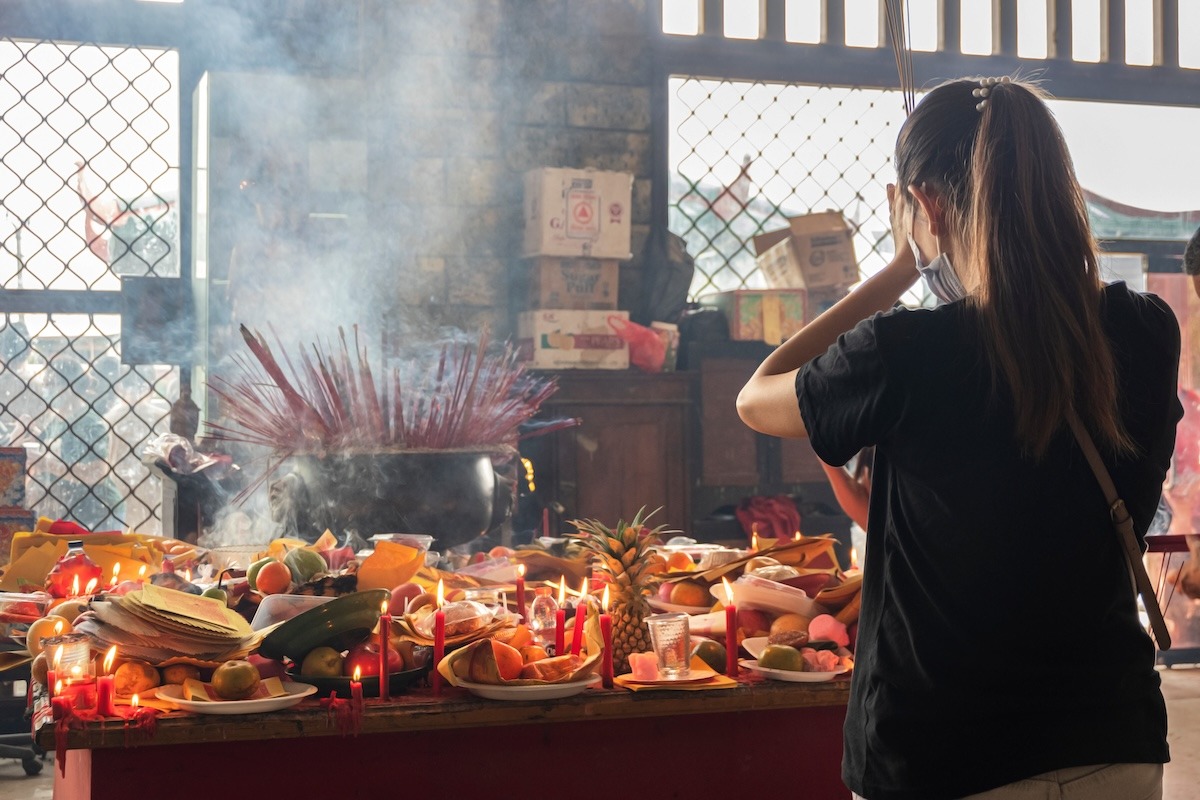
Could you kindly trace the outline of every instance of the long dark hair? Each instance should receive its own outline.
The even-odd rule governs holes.
[[[1136,450],[1119,417],[1114,359],[1100,320],[1101,289],[1098,248],[1090,228],[1085,203],[1063,135],[1045,102],[1046,95],[1035,85],[1015,80],[990,86],[984,99],[974,91],[983,88],[978,78],[944,83],[928,93],[902,127],[897,143],[896,164],[899,186],[924,185],[940,193],[948,234],[954,243],[955,265],[961,276],[977,276],[980,286],[967,300],[980,322],[980,340],[994,380],[1008,388],[1013,401],[1017,437],[1031,455],[1042,455],[1072,409],[1096,438],[1116,452]]]

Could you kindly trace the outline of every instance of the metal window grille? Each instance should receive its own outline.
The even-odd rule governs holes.
[[[893,253],[885,185],[893,179],[892,155],[896,133],[904,115],[898,91],[712,80],[676,76],[670,80],[671,180],[668,200],[670,229],[685,239],[697,265],[690,293],[694,299],[717,291],[766,288],[755,264],[753,236],[786,227],[787,217],[831,209],[840,210],[855,230],[855,251],[866,275],[882,267]]]
[[[158,529],[160,492],[140,458],[144,441],[166,428],[170,399],[178,393],[178,369],[166,365],[132,367],[121,364],[120,316],[95,311],[106,304],[101,295],[117,291],[122,276],[179,277],[179,141],[178,54],[171,49],[90,45],[50,41],[31,42],[0,38],[0,283],[15,295],[36,296],[39,314],[9,309],[0,318],[0,442],[23,445],[28,449],[27,503],[42,516],[71,518],[92,529],[133,527],[150,533]]]

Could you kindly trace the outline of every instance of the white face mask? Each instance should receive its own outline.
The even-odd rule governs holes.
[[[927,265],[922,263],[922,256],[911,233],[911,227],[907,237],[909,245],[913,252],[917,270],[921,274],[930,290],[941,304],[950,303],[966,297],[967,293],[960,281],[946,253],[941,252]],[[915,210],[913,223],[915,223]]]

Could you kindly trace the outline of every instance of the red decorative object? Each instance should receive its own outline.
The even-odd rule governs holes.
[[[435,696],[440,696],[442,679],[438,667],[445,653],[445,613],[443,609],[444,601],[444,588],[443,581],[439,579],[437,591],[437,609],[435,613],[435,624],[434,631],[435,635],[434,654],[432,669],[432,688]]]
[[[586,594],[581,593],[581,597],[576,606],[573,637],[572,641],[571,654],[578,656],[582,650],[583,632],[583,628],[586,621],[587,611]]]

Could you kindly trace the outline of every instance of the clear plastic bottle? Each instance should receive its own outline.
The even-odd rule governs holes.
[[[93,592],[100,586],[102,570],[100,566],[85,554],[82,540],[70,540],[68,544],[68,550],[56,563],[46,577],[46,590],[54,597],[61,598],[84,595],[89,584],[94,579]]]
[[[549,587],[538,587],[535,592],[535,597],[529,609],[529,627],[536,642],[544,647],[554,642],[557,622],[556,614],[559,607]]]

